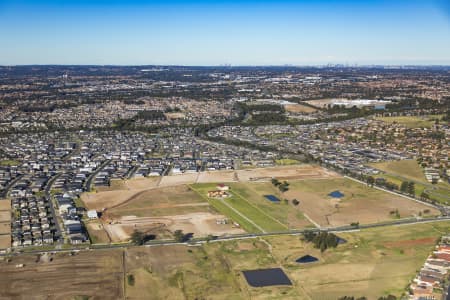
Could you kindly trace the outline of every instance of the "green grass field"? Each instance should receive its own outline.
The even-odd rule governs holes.
[[[414,160],[402,160],[398,161],[393,161],[369,164],[372,166],[387,173],[374,176],[377,177],[383,178],[400,186],[403,181],[411,180],[415,182],[415,193],[418,198],[424,190],[429,194],[431,199],[446,204],[450,204],[450,184],[443,182],[434,185],[428,182],[425,177],[422,169],[418,163]]]
[[[391,161],[369,164],[372,166],[387,173],[398,175],[402,176],[409,179],[427,183],[424,173],[422,169],[419,165],[416,160],[409,159],[407,160]]]
[[[16,166],[21,164],[20,161],[14,160],[0,160],[0,166]]]
[[[323,253],[301,240],[300,236],[278,236],[221,242],[214,242],[195,247],[180,246],[141,248],[132,248],[128,254],[127,271],[136,276],[136,286],[127,288],[127,296],[131,299],[145,295],[146,299],[170,298],[201,299],[305,299],[335,300],[344,295],[359,297],[364,295],[370,300],[389,294],[399,297],[406,292],[406,288],[431,252],[437,239],[450,231],[450,222],[433,223],[372,229],[349,233],[338,233],[348,242]],[[281,266],[293,283],[291,287],[273,287],[252,288],[246,282],[242,274],[243,270],[260,269]],[[310,264],[296,264],[295,259],[307,254],[320,258],[318,262]],[[153,289],[146,288],[151,283]],[[143,259],[146,254],[149,259]]]
[[[378,117],[375,119],[385,122],[389,124],[396,123],[403,125],[406,127],[411,128],[429,128],[434,124],[436,119],[440,120],[441,119],[443,115],[430,115],[428,116],[409,116],[387,117]]]
[[[264,213],[264,212],[253,205],[244,198],[236,193],[232,192],[232,196],[224,199],[215,199],[207,197],[207,192],[215,189],[216,184],[197,184],[192,186],[192,188],[205,197],[218,211],[227,215],[249,232],[268,232],[283,231],[288,229],[284,225],[279,223],[276,219],[271,218],[271,216]]]
[[[318,226],[338,226],[347,225],[354,221],[364,224],[390,221],[394,217],[389,213],[396,207],[400,213],[401,218],[406,218],[422,212],[420,205],[416,203],[410,204],[407,199],[375,189],[363,184],[344,178],[335,178],[333,179],[301,180],[289,180],[290,186],[288,192],[282,193],[269,182],[251,182],[229,183],[231,197],[220,199],[206,197],[209,191],[216,189],[216,184],[206,183],[190,185],[192,189],[205,199],[219,212],[227,216],[239,224],[248,232],[281,232],[296,229],[308,228]],[[336,190],[341,191],[344,195],[338,207],[330,198],[329,193]],[[273,195],[282,201],[276,203],[266,200],[265,195]],[[292,199],[300,200],[300,205],[294,206]],[[315,222],[314,226],[311,222]]]
[[[223,199],[207,198],[207,192],[211,190],[215,190],[216,184],[197,184],[190,186],[204,197],[220,212],[228,216],[241,225],[245,229],[250,232],[276,232],[288,230],[289,223],[287,223],[289,211],[296,215],[297,218],[304,219],[290,205],[283,202],[279,203],[272,203],[263,197],[264,194],[272,194],[277,195],[277,191],[272,187],[270,183],[255,184],[249,183],[234,183],[229,185],[231,186],[231,197]]]

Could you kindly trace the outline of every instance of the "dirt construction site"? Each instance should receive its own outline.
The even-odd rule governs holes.
[[[196,236],[235,234],[245,232],[225,216],[219,213],[210,206],[206,198],[191,190],[188,185],[196,183],[254,182],[269,181],[273,177],[296,180],[307,179],[333,178],[340,176],[335,173],[320,167],[307,165],[297,165],[258,169],[252,169],[232,171],[217,171],[186,174],[154,178],[134,179],[128,180],[117,189],[111,191],[93,192],[83,194],[81,199],[88,210],[94,209],[102,213],[100,220],[88,222],[87,226],[96,243],[103,243],[127,241],[134,230],[139,230],[154,235],[160,238],[170,238],[175,230],[181,230],[185,233],[191,233]]]
[[[0,249],[10,248],[11,244],[11,239],[10,235],[11,229],[11,201],[6,199],[2,200],[0,198]]]

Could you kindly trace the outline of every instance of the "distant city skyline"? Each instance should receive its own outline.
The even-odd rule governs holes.
[[[287,0],[239,1],[234,0],[210,1],[203,0],[189,1],[88,0],[72,1],[44,0],[40,1],[22,0],[0,0],[0,65],[53,64],[146,65],[309,65],[344,64],[375,65],[450,65],[450,3],[444,0],[403,0],[393,1],[371,0],[365,1],[345,0],[291,1]]]

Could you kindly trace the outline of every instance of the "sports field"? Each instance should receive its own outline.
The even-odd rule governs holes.
[[[442,117],[442,115],[429,115],[427,116],[406,116],[384,117],[377,117],[376,119],[384,122],[389,124],[396,123],[397,123],[406,127],[411,128],[430,128],[435,122],[435,120],[440,120]]]

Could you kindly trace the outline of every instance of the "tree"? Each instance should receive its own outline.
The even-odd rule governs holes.
[[[318,233],[310,232],[309,231],[304,233],[304,240],[308,242],[312,242],[314,245],[314,247],[320,249],[322,253],[323,252],[329,248],[334,248],[338,246],[339,239],[335,234],[327,232],[326,231]]]
[[[183,242],[185,238],[185,236],[182,230],[175,230],[174,235],[174,237],[175,241],[179,242]]]
[[[281,184],[276,178],[272,178],[272,180],[271,181],[274,186],[279,186]]]
[[[129,286],[134,286],[135,282],[135,280],[134,275],[130,274],[128,275],[127,276],[127,281]]]
[[[411,195],[415,195],[415,186],[414,181],[413,183],[412,181],[408,183],[408,185],[407,192]]]
[[[283,183],[279,184],[278,189],[279,187],[280,192],[284,193],[285,192],[289,190],[289,183],[287,181],[283,181]]]
[[[378,298],[378,300],[396,300],[397,298],[397,297],[393,295],[389,295],[387,296],[383,296]]]
[[[400,191],[403,192],[405,192],[406,193],[408,189],[408,183],[407,181],[403,181],[400,187]]]
[[[367,183],[368,185],[373,187],[375,182],[375,180],[373,176],[368,176],[367,179]]]
[[[350,223],[350,226],[355,227],[359,227],[359,222],[354,222]]]
[[[145,239],[145,235],[141,232],[135,229],[131,236],[131,240],[133,244],[138,245],[142,245],[144,243]]]
[[[424,191],[423,191],[420,196],[421,199],[424,200],[428,200],[430,199],[429,194]]]
[[[297,204],[298,206],[300,202],[296,199],[293,199],[292,201],[293,205],[297,206]]]
[[[215,240],[216,238],[216,236],[209,234],[205,239],[208,244],[211,240]]]

